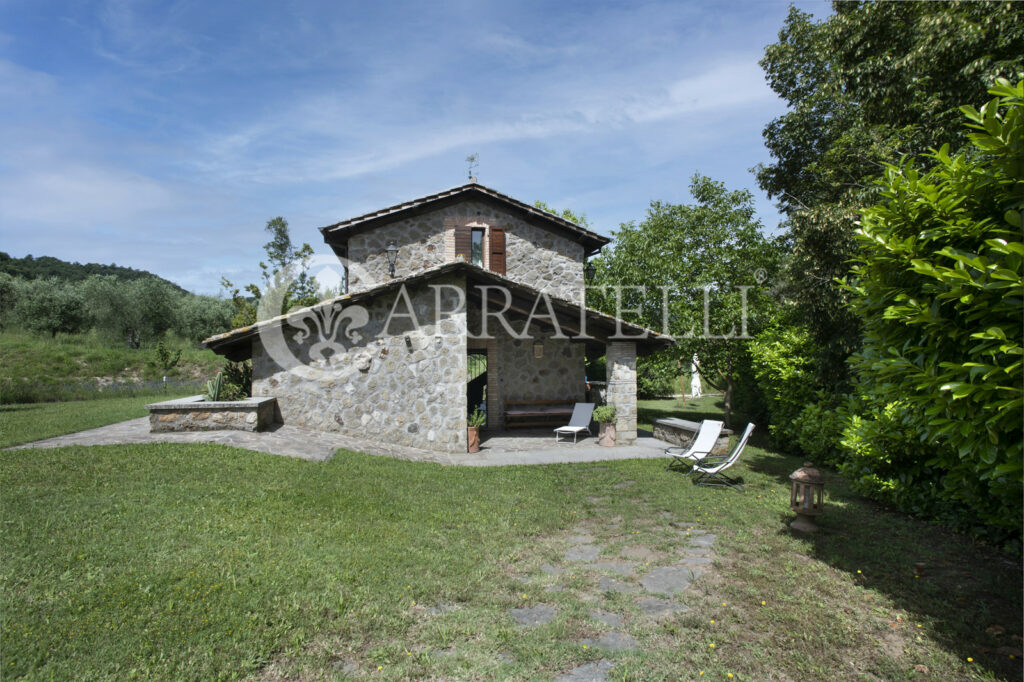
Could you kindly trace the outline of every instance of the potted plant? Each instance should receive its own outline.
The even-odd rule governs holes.
[[[468,427],[468,452],[473,453],[478,452],[480,443],[479,436],[479,430],[486,422],[486,413],[482,412],[478,407],[468,417],[467,421]]]
[[[608,405],[603,405],[596,408],[593,413],[593,419],[600,424],[599,429],[599,437],[598,444],[603,446],[610,447],[615,446],[616,432],[615,422],[616,416],[616,411],[614,406]]]

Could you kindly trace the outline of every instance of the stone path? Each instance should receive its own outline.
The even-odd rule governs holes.
[[[690,610],[683,600],[695,581],[713,569],[712,550],[717,537],[690,524],[671,522],[678,531],[679,544],[671,552],[657,551],[639,543],[620,547],[617,552],[610,551],[609,544],[601,541],[590,528],[581,527],[561,542],[562,561],[557,565],[546,563],[538,565],[539,577],[524,576],[522,580],[528,583],[536,579],[544,582],[557,581],[543,589],[545,593],[558,592],[588,604],[587,614],[592,624],[588,629],[598,634],[580,639],[578,645],[610,653],[641,650],[641,643],[635,635],[652,622]],[[509,615],[520,627],[532,628],[556,621],[561,614],[556,606],[541,603],[509,609]],[[604,658],[579,666],[554,679],[565,682],[598,682],[605,680],[614,667],[614,660]],[[612,538],[616,538],[616,524],[604,524]],[[622,607],[622,596],[626,595],[627,607]],[[577,586],[589,585],[592,591]]]
[[[575,444],[567,443],[555,444],[552,437],[514,435],[506,438],[501,434],[491,437],[479,453],[460,453],[450,454],[349,437],[339,434],[280,424],[272,430],[257,433],[230,430],[195,432],[150,433],[148,417],[144,417],[93,429],[16,446],[11,449],[32,448],[51,448],[75,445],[98,445],[160,443],[216,443],[261,452],[315,461],[328,461],[340,449],[407,460],[466,466],[493,466],[588,462],[592,461],[664,457],[664,450],[668,444],[650,437],[640,437],[633,446],[601,447],[592,438]]]

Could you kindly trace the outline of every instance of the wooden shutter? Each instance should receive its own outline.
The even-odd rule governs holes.
[[[471,230],[466,224],[456,224],[454,227],[454,243],[456,260],[460,257],[469,263],[471,260]]]
[[[490,249],[489,260],[490,270],[501,275],[506,275],[506,239],[504,227],[490,227]]]

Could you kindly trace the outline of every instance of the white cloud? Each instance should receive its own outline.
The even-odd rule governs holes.
[[[427,121],[414,116],[404,125],[374,125],[372,121],[353,121],[362,107],[344,99],[317,96],[255,122],[244,129],[213,137],[205,146],[210,154],[196,165],[205,173],[239,182],[282,183],[340,180],[389,170],[425,158],[491,143],[520,141],[611,130],[682,117],[694,113],[746,106],[773,98],[756,63],[750,58],[729,62],[692,76],[668,80],[658,87],[592,85],[589,91],[569,87],[559,95],[548,94],[544,100],[510,97],[503,118],[472,117],[472,110],[430,117]]]
[[[6,60],[0,59],[0,99],[8,103],[32,101],[52,94],[56,86],[56,79],[49,74],[27,68]]]
[[[0,186],[0,221],[10,224],[25,223],[58,224],[77,223],[84,226],[116,224],[136,219],[142,216],[172,209],[176,206],[176,196],[162,184],[139,174],[80,163],[60,163],[46,169],[31,170],[8,175]]]

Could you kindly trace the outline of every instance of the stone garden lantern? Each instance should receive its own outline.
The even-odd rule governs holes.
[[[804,462],[804,466],[789,476],[792,483],[790,505],[791,510],[797,514],[797,518],[790,524],[790,528],[797,531],[811,533],[818,529],[813,521],[814,517],[820,515],[823,511],[823,496],[824,480],[820,471],[813,467],[811,462]]]

